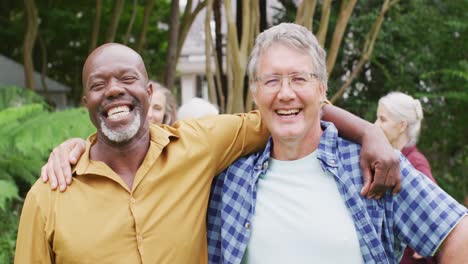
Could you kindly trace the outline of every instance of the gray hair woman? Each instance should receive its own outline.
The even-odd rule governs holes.
[[[423,120],[423,110],[420,101],[410,96],[400,92],[392,92],[378,100],[377,119],[375,123],[381,127],[392,146],[400,151],[416,169],[426,175],[431,181],[436,182],[432,175],[429,163],[423,154],[419,152],[416,146],[420,133],[422,118]],[[435,257],[424,259],[412,249],[407,247],[401,260],[400,264],[425,263],[435,263]]]

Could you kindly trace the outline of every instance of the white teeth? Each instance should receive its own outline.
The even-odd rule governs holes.
[[[299,112],[299,109],[291,109],[287,110],[277,110],[276,112],[281,115],[285,115],[296,114]]]
[[[109,119],[117,119],[122,117],[126,115],[130,112],[130,108],[127,106],[117,106],[119,107],[115,107],[108,110],[107,114]]]

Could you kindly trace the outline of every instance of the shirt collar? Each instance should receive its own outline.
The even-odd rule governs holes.
[[[317,155],[319,160],[323,161],[327,166],[334,167],[338,167],[338,157],[337,153],[338,139],[338,132],[334,124],[329,122],[321,121],[321,125],[323,130],[323,132],[319,143]]]
[[[96,133],[94,133],[87,138],[86,143],[85,151],[74,167],[72,167],[72,174],[82,175],[83,174],[105,174],[101,167],[89,166],[94,162],[89,159],[90,151],[90,147],[96,142],[97,138]],[[170,138],[178,138],[179,136],[174,133],[172,127],[163,125],[163,126],[154,125],[150,125],[150,138],[151,144],[155,144],[157,146],[161,149],[170,143]],[[92,169],[90,168],[95,167]]]
[[[319,143],[317,157],[331,167],[337,167],[337,148],[338,132],[334,124],[329,122],[321,121],[323,132]],[[268,167],[268,163],[271,156],[271,152],[273,145],[272,137],[270,136],[264,150],[256,153],[257,159],[255,163],[255,169],[260,170],[265,173]]]

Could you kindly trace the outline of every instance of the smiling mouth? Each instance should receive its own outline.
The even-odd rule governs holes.
[[[301,109],[290,109],[284,110],[286,109],[282,109],[274,111],[280,116],[290,116],[297,115],[303,110]]]
[[[111,120],[117,120],[126,116],[130,113],[131,110],[129,106],[123,105],[124,106],[119,106],[111,108],[107,111],[106,115],[107,119]]]

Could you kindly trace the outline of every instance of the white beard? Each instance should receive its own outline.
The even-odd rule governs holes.
[[[102,117],[100,117],[100,121],[101,130],[106,137],[111,141],[118,143],[129,141],[131,139],[136,135],[139,129],[141,124],[140,113],[137,111],[136,115],[132,123],[125,129],[123,131],[119,131],[113,130],[106,126],[106,125]]]

